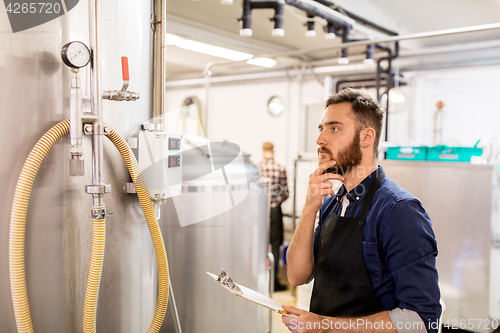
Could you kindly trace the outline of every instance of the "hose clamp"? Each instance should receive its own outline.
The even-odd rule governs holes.
[[[100,208],[102,209],[92,209],[91,214],[92,219],[105,219],[106,215],[106,209],[104,208]]]

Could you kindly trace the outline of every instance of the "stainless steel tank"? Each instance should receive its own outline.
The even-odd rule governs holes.
[[[266,295],[269,293],[269,273],[266,265],[269,237],[269,202],[268,183],[259,181],[259,172],[256,166],[250,163],[247,155],[241,154],[242,164],[231,163],[234,156],[230,149],[214,152],[213,146],[210,154],[185,142],[183,179],[185,180],[182,195],[171,200],[162,209],[160,222],[166,245],[170,268],[172,287],[182,332],[197,333],[213,332],[230,333],[263,333],[269,331],[269,310],[231,294],[217,284],[205,272],[220,274],[221,265],[236,282]],[[224,197],[233,196],[235,206],[222,213],[202,221],[181,227],[190,214],[211,214],[213,206],[224,206]],[[216,172],[200,176],[200,170],[211,159],[220,166],[224,166],[228,186]],[[176,332],[173,303],[161,332]]]
[[[8,254],[10,210],[16,182],[25,159],[36,141],[56,122],[69,117],[70,71],[60,60],[61,47],[69,41],[79,40],[88,45],[89,35],[88,1],[82,0],[70,12],[52,21],[31,29],[13,34],[5,11],[0,9],[0,93],[2,124],[0,139],[2,158],[0,169],[3,184],[0,193],[0,327],[2,332],[15,332],[16,328],[9,286]],[[86,175],[82,177],[69,177],[69,138],[66,137],[54,146],[41,166],[32,191],[26,226],[26,261],[27,287],[34,332],[81,332],[84,294],[90,255],[91,207],[91,196],[84,193],[84,186],[91,183],[91,167],[90,138],[84,138]],[[106,207],[115,213],[107,219],[107,239],[97,318],[97,332],[146,332],[153,316],[156,301],[157,275],[151,238],[136,196],[122,194],[121,188],[130,178],[121,157],[112,144],[105,142],[105,181],[112,185],[112,193],[105,195]],[[119,90],[122,85],[120,56],[129,56],[131,82],[128,90],[140,93],[141,97],[137,102],[119,102],[103,101],[104,120],[126,137],[131,130],[151,118],[152,73],[151,54],[151,2],[123,0],[119,2],[101,1],[101,24],[102,88],[106,90]],[[90,92],[88,66],[81,70],[82,95],[87,106]]]
[[[233,296],[210,280],[205,271],[217,272],[223,265],[237,282],[266,294],[268,290],[268,274],[266,267],[268,232],[268,199],[264,184],[250,177],[245,178],[228,168],[227,172],[235,182],[229,185],[236,195],[246,188],[248,195],[239,198],[235,207],[208,220],[185,227],[180,226],[175,209],[195,210],[219,203],[214,198],[222,188],[202,182],[186,185],[185,190],[214,194],[211,200],[177,205],[171,198],[162,209],[162,226],[169,257],[172,283],[183,332],[263,332],[267,330],[268,312],[263,308]],[[16,332],[16,327],[10,293],[8,261],[9,227],[10,211],[16,182],[23,164],[35,142],[53,125],[69,116],[70,71],[60,60],[61,47],[69,41],[78,40],[88,44],[88,2],[81,0],[70,12],[50,22],[13,35],[5,11],[0,11],[0,95],[2,126],[0,133],[2,190],[0,196],[0,326],[2,332]],[[32,190],[26,225],[25,260],[29,303],[35,332],[81,332],[84,294],[90,255],[92,197],[84,192],[84,186],[91,183],[91,143],[89,138],[84,138],[85,177],[69,177],[69,138],[65,137],[53,147],[41,166]],[[157,274],[155,257],[148,229],[136,196],[124,194],[121,188],[130,178],[121,157],[112,144],[105,141],[105,181],[112,185],[112,192],[104,196],[106,207],[114,213],[107,218],[106,248],[97,315],[97,332],[146,332],[153,317],[157,292]],[[152,116],[151,7],[149,2],[123,0],[119,2],[101,1],[100,49],[102,69],[102,90],[119,90],[122,86],[120,56],[128,56],[130,68],[130,90],[142,96],[137,102],[103,101],[104,120],[125,137]],[[88,67],[80,71],[84,108],[89,106],[90,76]],[[176,332],[173,319],[168,313],[162,332]]]

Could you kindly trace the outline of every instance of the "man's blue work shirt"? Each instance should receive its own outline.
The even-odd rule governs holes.
[[[440,293],[438,285],[438,276],[435,264],[437,253],[437,243],[431,225],[431,220],[419,200],[386,176],[382,182],[373,199],[367,216],[363,238],[363,256],[366,268],[373,288],[377,296],[388,311],[397,308],[410,310],[418,313],[425,325],[428,332],[437,332],[436,323],[441,313],[440,298]],[[340,201],[335,213],[339,215],[343,196],[347,195],[349,203],[344,216],[349,217],[360,217],[364,198],[377,171],[375,171],[345,195],[346,188],[342,186],[334,197],[330,197],[325,200],[320,211],[319,223],[314,234],[314,256],[316,260],[321,229],[338,200]],[[429,321],[433,327],[429,328]]]

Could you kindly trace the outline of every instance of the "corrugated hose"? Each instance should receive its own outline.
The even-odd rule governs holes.
[[[11,213],[9,243],[9,272],[13,305],[18,332],[33,332],[32,324],[27,294],[24,254],[26,218],[31,190],[38,170],[43,160],[51,148],[60,138],[69,133],[70,121],[66,119],[55,125],[41,137],[30,153],[22,169],[15,191]],[[153,319],[148,331],[149,333],[158,332],[161,326],[166,312],[169,293],[169,281],[168,262],[161,232],[149,194],[136,159],[127,143],[115,130],[112,129],[108,137],[117,148],[124,159],[135,185],[138,197],[150,231],[155,250],[158,267],[159,285],[157,304]],[[102,264],[104,252],[105,232],[105,219],[93,218],[91,259],[84,306],[84,332],[96,332],[96,310],[100,279],[102,271]],[[94,207],[92,209],[104,209],[104,207]]]

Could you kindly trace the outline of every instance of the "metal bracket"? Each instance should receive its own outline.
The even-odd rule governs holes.
[[[130,183],[125,183],[123,187],[124,192],[130,194],[136,194],[137,192],[135,186],[136,185],[132,182],[133,183],[128,182]]]
[[[155,125],[152,123],[146,123],[142,124],[142,129],[146,131],[153,131],[155,129]]]
[[[218,276],[217,280],[216,281],[220,283],[222,285],[232,290],[238,294],[243,296],[243,293],[241,289],[234,283],[225,270],[221,267],[221,272]]]
[[[111,185],[109,184],[95,184],[91,185],[86,185],[85,190],[87,194],[102,194],[111,192]]]
[[[89,135],[93,134],[93,124],[85,124],[83,128],[85,134]]]

